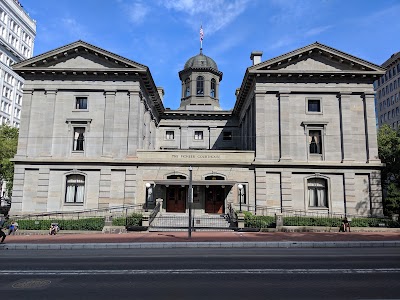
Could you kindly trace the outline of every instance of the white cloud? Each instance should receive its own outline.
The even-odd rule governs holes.
[[[309,37],[321,34],[321,33],[326,31],[333,27],[334,26],[328,25],[327,26],[323,26],[317,27],[310,29],[304,33],[304,36]]]
[[[63,27],[65,27],[67,31],[71,35],[75,38],[78,39],[84,39],[88,38],[89,34],[88,32],[83,25],[82,25],[74,19],[72,18],[65,18],[61,20],[62,22]]]
[[[202,24],[206,35],[210,35],[222,29],[235,20],[238,16],[244,12],[250,0],[205,0],[201,1],[191,0],[160,0],[160,4],[170,10],[173,10],[180,13],[191,16],[185,20],[192,28],[199,28],[201,22]]]
[[[137,1],[127,7],[128,12],[129,16],[130,19],[133,23],[138,24],[142,23],[145,19],[149,12],[149,8],[145,4],[140,1]]]

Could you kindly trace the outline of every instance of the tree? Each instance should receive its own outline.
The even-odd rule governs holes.
[[[0,181],[6,180],[7,184],[6,187],[8,195],[11,195],[13,183],[14,163],[10,161],[15,155],[17,151],[18,135],[19,131],[18,128],[15,128],[8,125],[1,125],[0,128]]]
[[[385,165],[381,173],[382,179],[382,187],[385,192],[384,203],[384,208],[385,214],[391,215],[395,213],[397,215],[400,211],[400,128],[397,132],[389,126],[385,124],[378,130],[378,150],[380,159]]]

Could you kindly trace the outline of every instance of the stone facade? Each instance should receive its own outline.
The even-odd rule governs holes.
[[[399,103],[400,95],[400,51],[394,54],[381,65],[386,69],[386,73],[376,81],[374,83],[376,94],[376,102],[377,122],[379,127],[386,123],[391,127],[397,131],[400,127],[400,101]]]
[[[163,89],[157,88],[147,67],[84,42],[78,41],[17,64],[14,68],[26,81],[18,150],[15,160],[15,176],[11,214],[76,210],[136,204],[152,209],[157,199],[162,199],[164,212],[186,213],[190,166],[193,180],[193,206],[197,213],[226,214],[229,204],[260,214],[266,211],[296,210],[304,212],[373,215],[382,215],[380,179],[381,163],[377,155],[373,82],[385,72],[383,68],[321,44],[316,43],[272,59],[261,62],[261,52],[252,52],[253,65],[246,70],[241,87],[236,92],[237,98],[233,110],[222,110],[219,105],[219,86],[223,77],[214,61],[202,53],[189,59],[179,76],[182,83],[182,105],[176,110],[165,109],[162,101]]]

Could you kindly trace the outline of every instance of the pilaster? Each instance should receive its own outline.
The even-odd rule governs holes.
[[[342,143],[343,159],[342,157],[343,162],[350,162],[354,161],[354,149],[353,145],[354,141],[352,126],[352,122],[354,122],[351,105],[351,95],[342,93],[340,94],[341,108],[340,112],[342,121],[341,127]]]
[[[290,126],[291,120],[290,111],[291,113],[289,98],[289,94],[285,93],[279,93],[280,107],[280,142],[281,147],[280,150],[281,152],[280,161],[292,161],[291,154],[291,135]]]
[[[102,155],[105,156],[112,156],[113,135],[114,127],[114,114],[115,104],[116,92],[114,91],[106,91],[105,94],[105,108],[104,117],[103,140],[103,148]]]
[[[356,214],[356,210],[355,208],[357,200],[356,197],[356,188],[355,173],[351,171],[346,171],[344,174],[344,179],[345,199],[345,206],[346,204],[345,210],[347,214]]]
[[[99,208],[103,207],[107,207],[109,206],[111,187],[111,168],[102,168],[100,171],[99,192]]]
[[[47,90],[46,93],[46,104],[48,111],[46,122],[48,126],[48,130],[46,131],[46,135],[43,144],[43,155],[50,156],[52,156],[54,147],[57,147],[55,143],[60,139],[58,139],[54,135],[54,130],[56,126],[55,119],[56,102],[57,90]]]
[[[371,208],[371,215],[382,216],[383,216],[382,192],[381,181],[381,175],[380,171],[372,171],[369,177],[370,190]]]
[[[376,120],[374,98],[374,94],[365,94],[364,97],[365,119],[366,129],[366,144],[367,142],[366,148],[368,152],[367,154],[368,162],[380,162],[378,155],[377,133],[376,126]]]
[[[30,126],[31,106],[32,100],[33,90],[24,90],[22,99],[23,103],[23,107],[22,108],[19,132],[18,145],[16,157],[21,156],[23,157],[27,156],[27,151],[29,139],[30,132],[29,131]]]
[[[127,145],[128,143],[127,156],[135,156],[138,146],[138,144],[142,137],[139,133],[139,124],[138,119],[140,119],[140,112],[138,115],[138,112],[140,109],[139,91],[129,91],[129,102],[128,125],[128,138]]]
[[[283,210],[287,209],[291,209],[293,208],[292,185],[292,172],[283,171],[282,173],[281,171],[281,196],[282,202],[281,206]]]

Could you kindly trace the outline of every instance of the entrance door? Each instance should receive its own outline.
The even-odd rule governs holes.
[[[207,188],[206,189],[205,210],[206,213],[224,214],[224,203],[225,195],[224,190],[222,187],[218,186],[211,186]]]
[[[177,186],[171,186],[167,187],[167,196],[166,211],[169,212],[185,212],[186,206],[186,189],[185,187]]]

